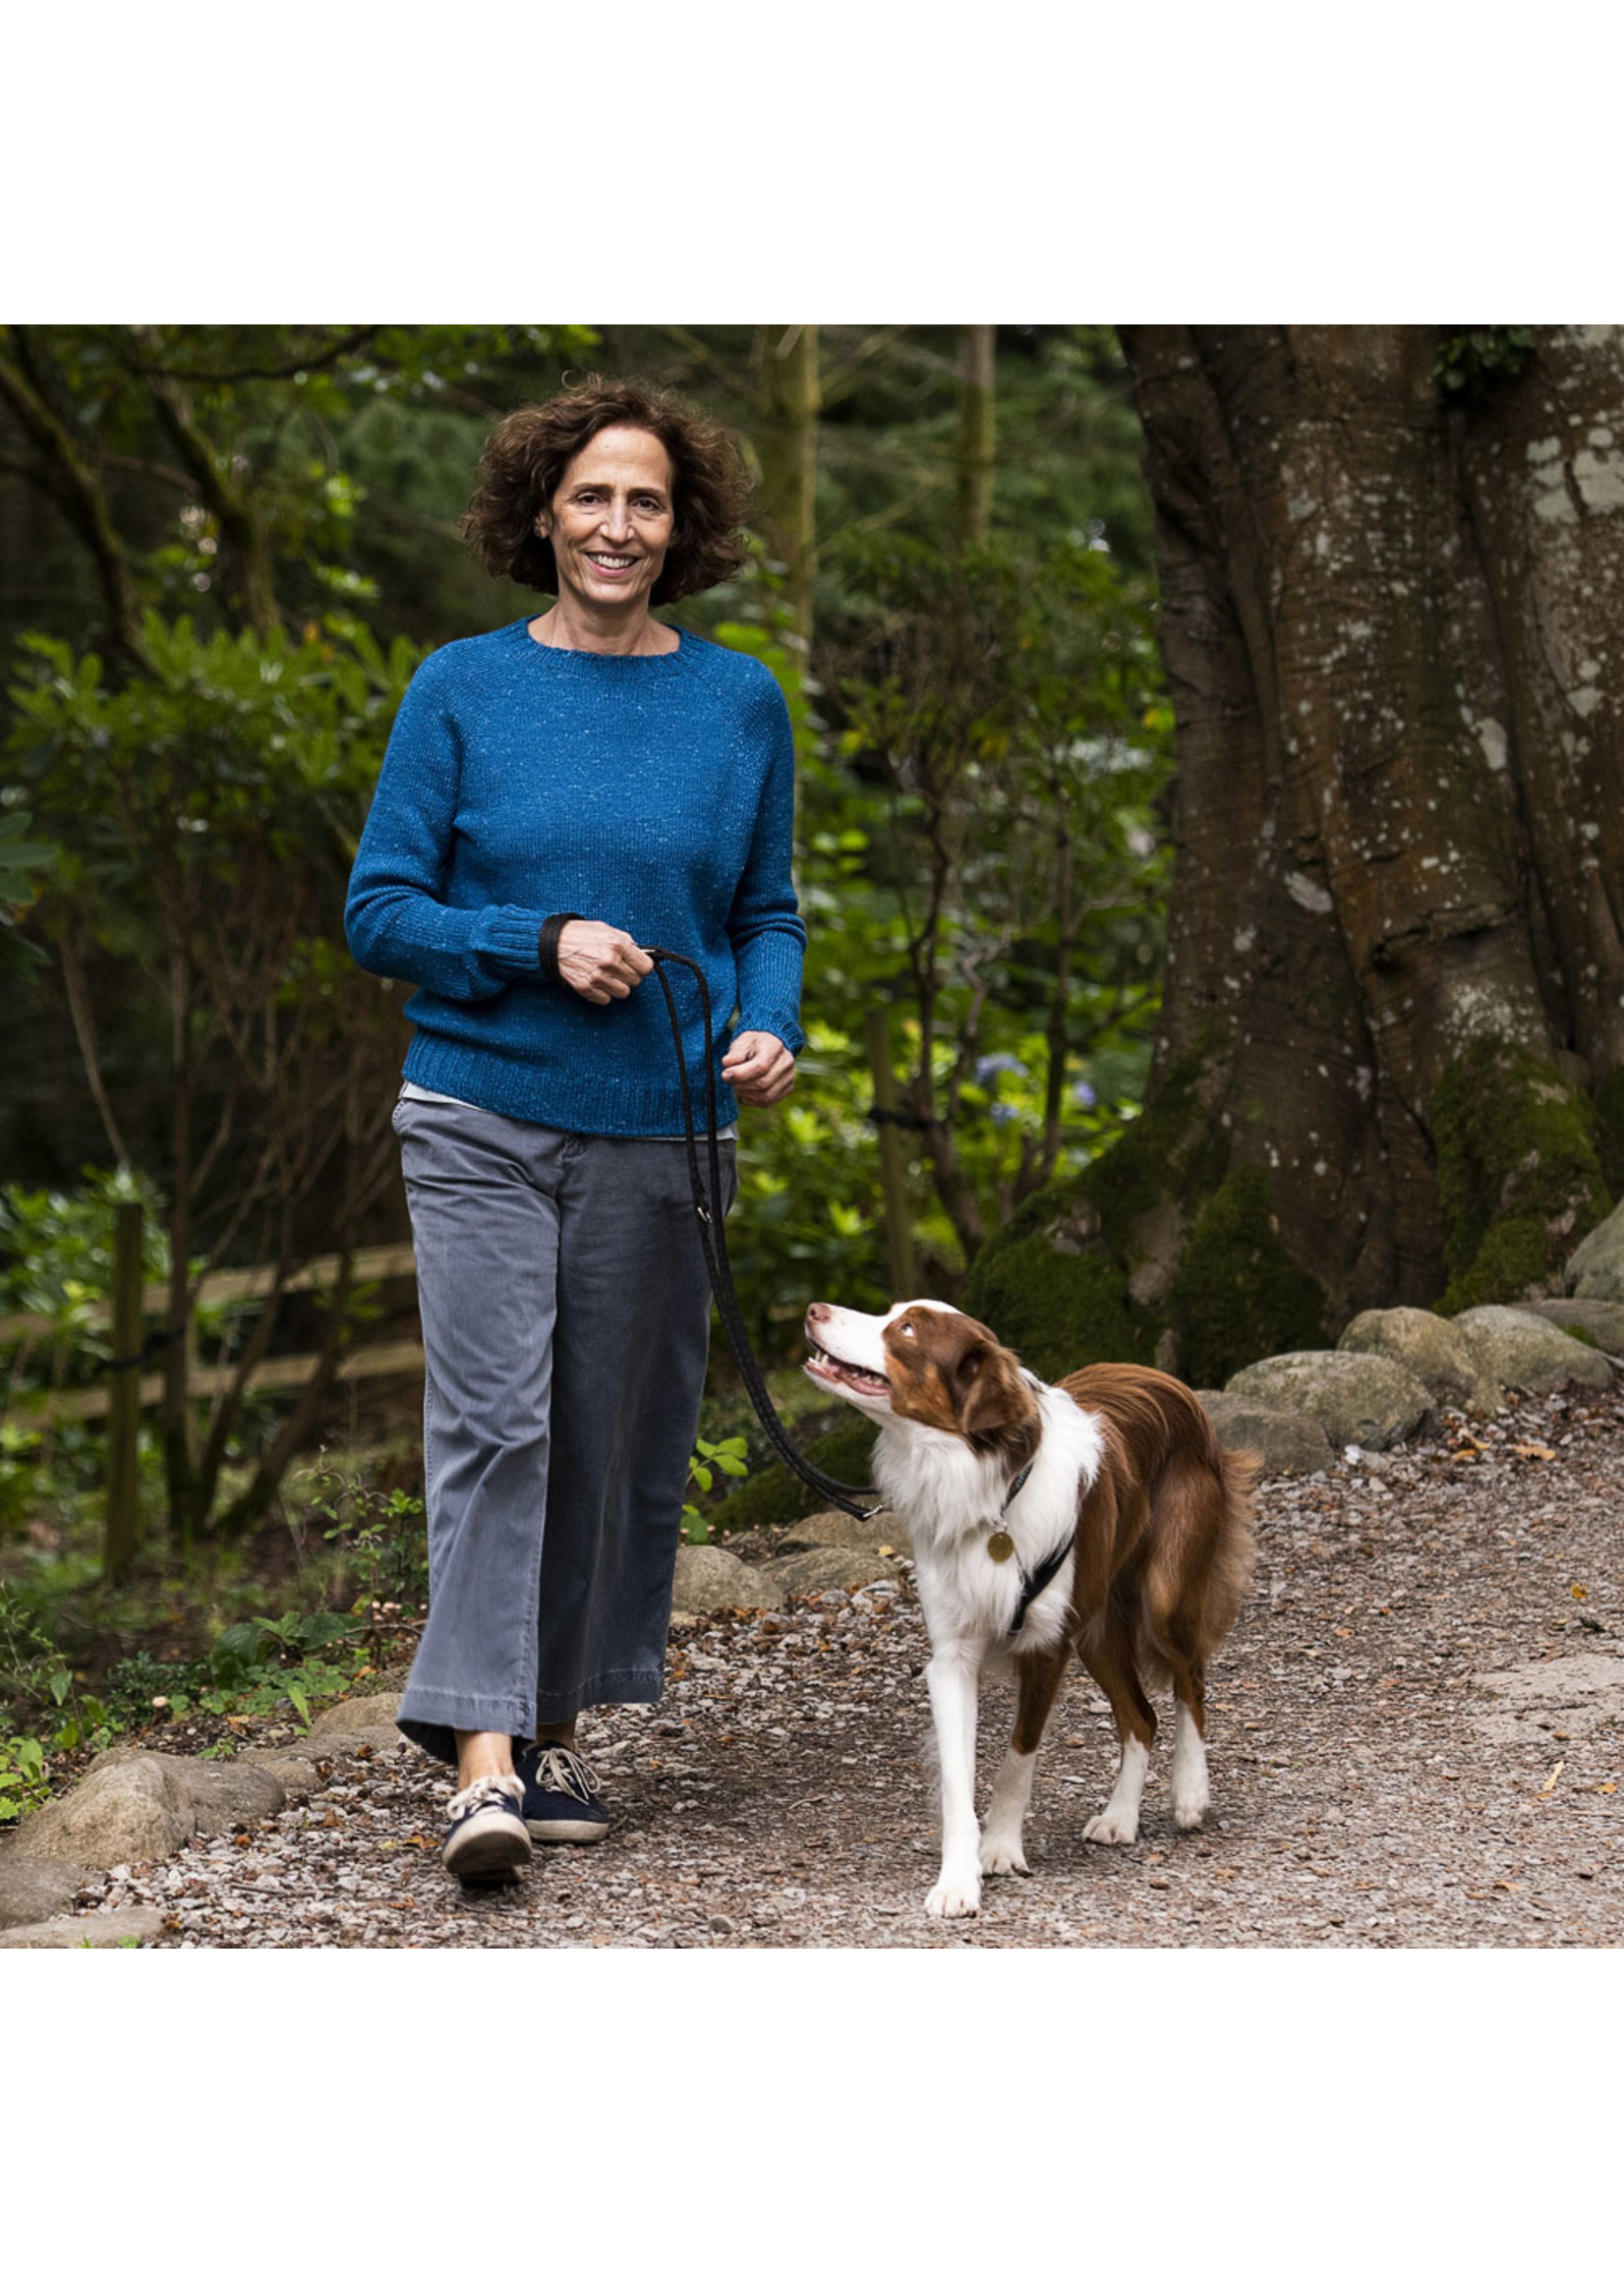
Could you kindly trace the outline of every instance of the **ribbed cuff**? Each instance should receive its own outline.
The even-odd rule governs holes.
[[[558,961],[558,949],[559,937],[564,926],[573,921],[583,920],[575,911],[550,915],[542,924],[539,939],[539,960],[541,974],[544,980],[551,983],[560,983]]]

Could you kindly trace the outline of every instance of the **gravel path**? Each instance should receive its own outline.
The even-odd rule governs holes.
[[[1105,1706],[1079,1668],[1066,1687],[1041,1754],[1025,1845],[1034,1876],[989,1882],[979,1919],[934,1922],[922,1910],[936,1856],[921,1616],[907,1578],[769,1612],[718,1613],[673,1635],[669,1686],[660,1707],[608,1709],[585,1724],[615,1827],[599,1848],[543,1855],[513,1889],[464,1895],[439,1866],[446,1777],[414,1753],[333,1764],[319,1792],[271,1823],[90,1882],[82,1909],[156,1904],[167,1920],[158,1947],[1315,1947],[1611,1946],[1624,1936],[1624,1707],[1562,1708],[1559,1662],[1579,1658],[1624,1671],[1624,1392],[1526,1401],[1491,1425],[1458,1423],[1391,1458],[1366,1455],[1327,1476],[1265,1485],[1253,1591],[1210,1679],[1214,1817],[1199,1835],[1176,1835],[1167,1803],[1165,1737],[1154,1755],[1138,1846],[1105,1850],[1080,1837],[1113,1781],[1116,1749]],[[1473,1677],[1541,1662],[1551,1666],[1552,1698],[1513,1719]],[[1006,1742],[1013,1692],[984,1692],[983,1780]]]

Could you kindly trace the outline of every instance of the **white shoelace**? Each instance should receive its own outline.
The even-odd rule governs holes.
[[[584,1803],[603,1788],[603,1780],[578,1754],[563,1746],[552,1746],[537,1750],[535,1778],[538,1788],[558,1790]]]
[[[521,1778],[512,1775],[504,1777],[492,1775],[481,1778],[455,1794],[447,1805],[447,1816],[454,1822],[460,1821],[480,1808],[493,1804],[500,1795],[522,1801],[524,1788]]]

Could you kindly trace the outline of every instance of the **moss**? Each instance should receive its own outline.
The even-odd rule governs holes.
[[[1227,1163],[1228,1137],[1206,1123],[1198,1089],[1208,1062],[1199,1051],[1189,1053],[1165,1075],[1142,1113],[1111,1147],[1078,1174],[1032,1196],[978,1254],[960,1299],[963,1308],[982,1319],[1036,1371],[1052,1379],[1084,1364],[1110,1359],[1151,1364],[1168,1319],[1164,1307],[1135,1304],[1129,1295],[1129,1280],[1139,1261],[1134,1228],[1170,1199],[1188,1208],[1221,1180]]]
[[[1609,1195],[1615,1201],[1624,1197],[1624,1068],[1615,1068],[1601,1078],[1593,1096],[1597,1126],[1596,1150]]]
[[[737,1532],[764,1526],[791,1523],[828,1505],[827,1496],[817,1493],[775,1455],[713,1509],[707,1509],[719,1526]],[[859,1492],[868,1487],[870,1453],[877,1433],[876,1425],[853,1414],[800,1448],[812,1464],[834,1479],[848,1481]]]
[[[1597,1116],[1590,1101],[1548,1062],[1519,1044],[1482,1036],[1447,1068],[1432,1095],[1431,1123],[1450,1283],[1438,1308],[1446,1316],[1479,1304],[1511,1301],[1555,1280],[1564,1257],[1608,1210],[1607,1190],[1596,1148]]]
[[[1180,1371],[1193,1386],[1217,1386],[1246,1365],[1283,1351],[1323,1346],[1326,1296],[1318,1282],[1293,1259],[1279,1236],[1267,1175],[1259,1166],[1247,1165],[1228,1176],[1206,1203],[1187,1242],[1170,1297],[1170,1315],[1179,1340]]]
[[[1053,1380],[1086,1364],[1104,1360],[1151,1361],[1162,1322],[1159,1314],[1130,1302],[1126,1272],[1107,1254],[1098,1251],[1080,1255],[1058,1253],[1040,1231],[976,1266],[966,1284],[961,1307],[983,1321],[1036,1373]]]

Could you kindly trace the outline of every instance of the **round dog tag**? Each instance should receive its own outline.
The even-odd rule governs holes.
[[[995,1562],[1002,1563],[1010,1559],[1015,1551],[1015,1545],[1011,1536],[1003,1530],[997,1530],[988,1538],[987,1548],[989,1555]]]

